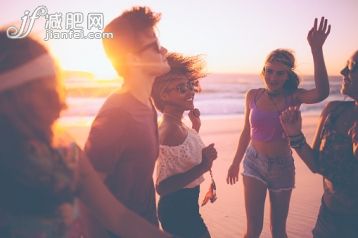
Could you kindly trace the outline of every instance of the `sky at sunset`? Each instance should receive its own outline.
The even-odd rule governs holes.
[[[0,25],[12,25],[16,22],[20,22],[25,10],[33,11],[37,6],[45,5],[50,13],[60,12],[64,14],[68,12],[80,12],[85,15],[91,12],[103,13],[105,24],[125,10],[135,5],[145,5],[151,7],[153,11],[162,12],[162,19],[159,25],[159,37],[161,44],[170,50],[180,52],[188,55],[195,54],[203,54],[207,62],[208,72],[225,73],[258,73],[267,54],[272,50],[278,48],[290,48],[296,53],[297,61],[297,70],[299,74],[313,74],[313,64],[309,46],[306,39],[307,33],[313,24],[314,17],[326,16],[332,26],[331,33],[324,46],[325,58],[329,74],[336,76],[348,57],[354,50],[358,49],[358,0],[302,0],[298,1],[288,0],[210,0],[182,1],[164,0],[141,1],[115,0],[87,1],[83,0],[73,1],[50,1],[0,0],[1,9],[0,20]],[[101,40],[51,40],[47,42],[59,60],[64,69],[90,71],[101,77],[113,77],[115,74],[103,51]],[[35,25],[35,32],[43,32],[43,26]]]

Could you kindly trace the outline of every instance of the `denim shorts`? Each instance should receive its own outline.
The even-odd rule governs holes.
[[[321,205],[317,219],[316,224],[312,232],[314,238],[335,238],[339,237],[346,238],[358,238],[358,224],[357,215],[347,215],[337,214],[329,210],[329,209],[326,205],[322,199]]]
[[[295,185],[295,168],[294,161],[292,155],[285,157],[278,157],[272,158],[259,154],[253,146],[249,145],[246,151],[243,163],[243,171],[242,175],[252,177],[264,183],[270,191],[274,191],[289,190],[293,189]]]

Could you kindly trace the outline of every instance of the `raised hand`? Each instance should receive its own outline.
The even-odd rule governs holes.
[[[283,128],[287,136],[295,136],[301,133],[302,125],[302,120],[301,113],[298,106],[294,107],[290,107],[281,113],[280,117],[280,121]]]
[[[314,25],[309,32],[307,36],[307,39],[310,45],[312,50],[323,48],[322,47],[329,34],[331,29],[331,25],[328,25],[328,20],[323,17],[321,17],[320,23],[318,27],[318,20],[319,19],[315,18],[314,23]]]
[[[202,149],[202,161],[201,163],[205,171],[207,171],[211,169],[213,162],[217,157],[217,152],[214,146],[214,143],[213,143],[208,146]]]
[[[195,108],[196,109],[190,110],[188,115],[190,120],[192,123],[192,128],[198,132],[199,132],[199,130],[201,126],[200,112],[199,109]]]

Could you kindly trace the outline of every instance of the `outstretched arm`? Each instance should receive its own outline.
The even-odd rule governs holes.
[[[302,132],[302,120],[301,113],[298,107],[291,107],[282,112],[280,118],[281,124],[286,134],[290,140],[290,144],[296,144],[295,150],[299,156],[312,172],[316,173],[320,171],[318,159],[319,147],[321,143],[321,137],[320,135],[323,127],[323,123],[327,115],[327,106],[323,111],[321,116],[319,125],[316,131],[316,133],[312,147],[309,145],[307,143]]]
[[[314,22],[314,25],[311,29],[308,34],[307,39],[311,48],[314,64],[314,72],[315,88],[310,90],[306,90],[302,89],[298,91],[297,95],[297,99],[302,103],[306,103],[310,104],[319,102],[323,100],[328,97],[329,93],[329,87],[328,76],[325,64],[323,53],[323,45],[329,34],[332,26],[328,25],[327,18],[326,20],[323,16],[318,27],[318,22],[317,17]]]
[[[329,114],[336,109],[336,107],[340,105],[339,102],[331,102],[324,109],[321,116],[319,125],[312,148],[304,141],[304,143],[292,143],[296,146],[299,145],[295,150],[300,157],[311,170],[312,172],[319,173],[333,182],[333,183],[356,188],[358,184],[358,160],[355,160],[354,147],[352,152],[347,151],[347,153],[352,155],[352,159],[346,159],[341,163],[334,159],[335,156],[341,156],[334,153],[319,159],[319,149],[322,141],[321,132],[322,132],[324,123]],[[301,129],[299,111],[295,108],[290,108],[281,114],[281,123],[286,133],[289,137],[291,146],[292,148],[291,138],[300,138],[296,135],[302,136]],[[356,130],[353,125],[351,135],[353,140],[355,136],[353,130]]]

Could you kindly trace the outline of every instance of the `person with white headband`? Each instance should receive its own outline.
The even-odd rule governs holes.
[[[65,105],[61,83],[61,72],[54,59],[42,44],[30,38],[14,40],[7,38],[5,31],[0,31],[0,191],[0,237],[12,238],[39,237],[87,237],[86,234],[73,234],[71,228],[76,216],[76,198],[81,199],[97,216],[104,226],[114,233],[123,237],[171,237],[131,211],[113,197],[99,177],[80,148],[67,137],[61,135],[53,129],[56,121]]]
[[[288,107],[304,103],[311,104],[324,100],[329,95],[329,83],[323,55],[323,45],[330,31],[330,25],[327,24],[327,20],[322,17],[319,26],[317,18],[307,37],[313,55],[315,88],[308,90],[299,88],[299,79],[295,71],[295,58],[291,50],[281,49],[274,50],[268,55],[261,73],[266,88],[252,89],[246,93],[245,118],[244,128],[241,134],[236,153],[227,175],[227,183],[234,184],[238,181],[238,177],[240,165],[243,159],[243,176],[247,222],[246,238],[255,238],[260,236],[263,227],[264,207],[267,190],[269,192],[271,211],[271,229],[272,237],[287,237],[286,230],[286,222],[288,215],[291,194],[295,184],[295,171],[294,162],[288,139],[284,133],[279,118],[280,113]]]
[[[43,77],[52,76],[56,75],[56,68],[53,62],[52,57],[48,54],[44,54],[14,69],[6,71],[0,75],[1,82],[0,87],[0,92],[8,90],[34,80],[37,80]],[[33,69],[41,65],[41,70],[34,71]]]

